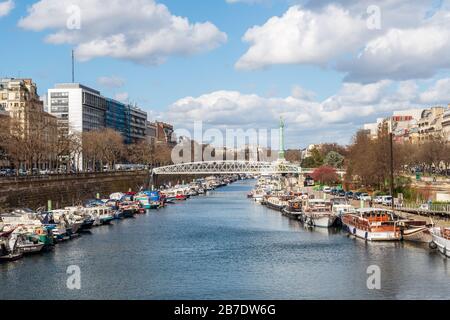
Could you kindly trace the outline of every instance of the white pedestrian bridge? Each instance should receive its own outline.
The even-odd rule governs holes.
[[[155,175],[200,175],[233,174],[311,174],[315,169],[306,169],[285,161],[268,162],[248,161],[233,161],[227,160],[225,161],[209,161],[185,163],[177,164],[153,169],[152,172]],[[337,173],[342,177],[346,172],[342,170],[338,170]]]

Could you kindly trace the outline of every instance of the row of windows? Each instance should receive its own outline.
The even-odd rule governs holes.
[[[58,106],[52,106],[51,108],[51,112],[54,113],[67,113],[69,112],[69,108],[68,107],[60,106],[62,107]]]
[[[88,92],[83,92],[83,104],[101,109],[106,109],[106,101],[105,99],[98,96],[92,94]]]
[[[67,92],[52,92],[51,94],[51,98],[67,98],[69,97],[69,93]]]

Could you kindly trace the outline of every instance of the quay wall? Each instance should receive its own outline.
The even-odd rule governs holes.
[[[143,186],[148,188],[150,176],[148,171],[131,171],[129,172],[82,173],[84,174],[62,175],[35,177],[22,177],[0,178],[0,209],[5,210],[23,207],[28,207],[34,209],[41,207],[47,206],[48,199],[52,201],[52,206],[54,209],[77,204],[85,200],[95,198],[98,192],[101,197],[106,197],[115,192],[126,192],[130,190],[138,190]]]

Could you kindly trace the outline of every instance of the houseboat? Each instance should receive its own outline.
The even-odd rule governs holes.
[[[278,211],[282,211],[287,205],[288,207],[288,201],[292,199],[292,197],[290,196],[269,196],[265,198],[264,204],[268,207],[272,209]]]
[[[362,239],[370,241],[399,241],[402,237],[401,229],[398,220],[395,219],[392,211],[378,208],[363,208],[358,210],[354,213],[347,213],[342,215],[342,222],[350,234]]]
[[[284,215],[292,219],[297,220],[301,220],[303,215],[302,208],[302,200],[300,199],[291,199],[293,200],[289,200],[287,206],[283,208],[282,213]]]
[[[306,226],[313,227],[328,228],[332,226],[335,222],[337,217],[332,211],[332,207],[331,202],[321,199],[308,199],[303,201],[303,221]]]

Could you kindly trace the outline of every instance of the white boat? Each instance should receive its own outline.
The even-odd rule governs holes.
[[[354,213],[356,212],[356,208],[354,206],[346,204],[340,204],[336,205],[333,205],[332,210],[335,215],[340,218],[343,214],[350,213]]]
[[[303,218],[305,225],[313,227],[330,228],[336,221],[337,217],[332,211],[331,202],[321,199],[310,199],[305,201],[305,205],[303,207],[303,211],[304,213]]]
[[[433,243],[437,246],[438,250],[445,256],[450,258],[450,228],[444,228],[436,227],[430,229],[431,234]]]
[[[19,237],[17,244],[17,249],[20,253],[25,254],[30,254],[39,253],[44,247],[44,243],[40,242],[33,242],[28,239],[26,234],[20,234]]]
[[[361,208],[363,209],[358,209],[356,213],[347,213],[342,216],[342,222],[350,234],[362,239],[370,241],[398,241],[402,239],[402,234],[399,221],[394,219],[394,215],[392,211],[378,208]]]
[[[252,196],[254,201],[260,203],[261,203],[263,199],[266,194],[263,189],[258,189],[254,191],[253,196]]]
[[[16,210],[13,212],[9,214],[5,214],[0,216],[2,221],[4,225],[15,225],[13,226],[22,225],[30,225],[41,226],[42,224],[38,217],[37,213],[27,209],[22,209],[24,210]]]

